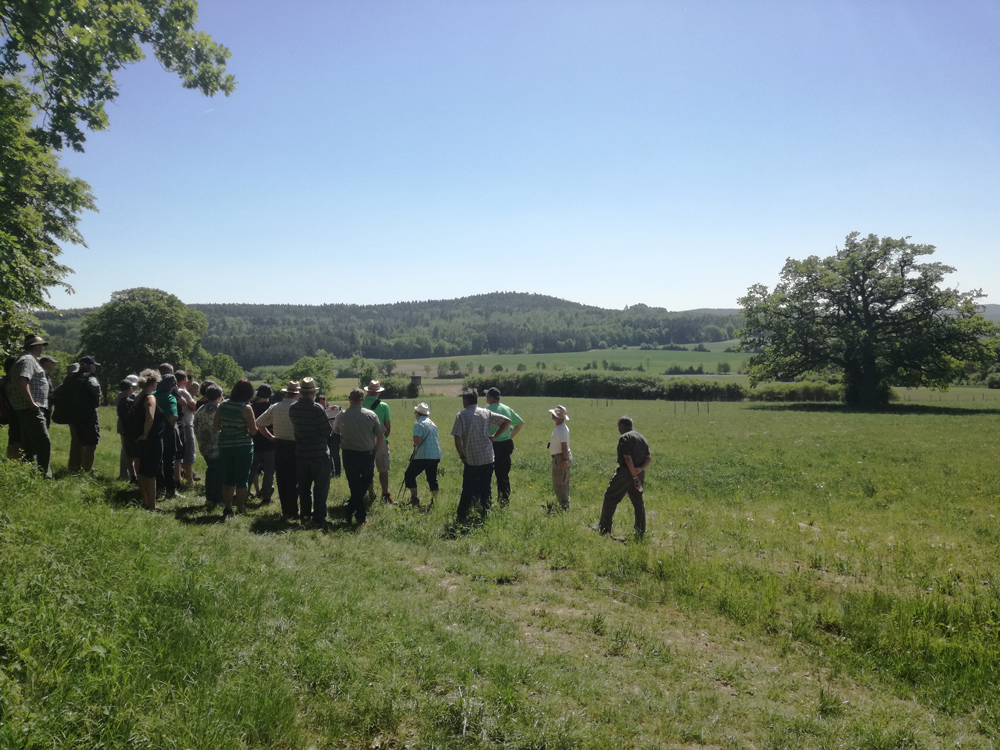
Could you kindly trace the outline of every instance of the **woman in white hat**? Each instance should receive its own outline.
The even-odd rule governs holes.
[[[411,493],[411,505],[420,506],[416,479],[421,473],[425,472],[432,499],[429,507],[432,507],[437,497],[439,488],[437,477],[438,466],[443,455],[439,442],[437,425],[429,418],[430,408],[428,404],[421,402],[414,407],[415,419],[413,430],[413,442],[414,450],[404,476],[404,483]]]

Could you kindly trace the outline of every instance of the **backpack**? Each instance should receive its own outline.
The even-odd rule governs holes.
[[[146,416],[145,405],[147,397],[141,394],[134,399],[130,405],[127,413],[122,421],[122,426],[123,434],[128,440],[135,441],[142,436],[144,429]]]
[[[50,399],[52,408],[52,421],[57,424],[64,425],[74,424],[78,421],[79,401],[81,395],[79,385],[80,381],[76,376],[70,376],[54,390]]]

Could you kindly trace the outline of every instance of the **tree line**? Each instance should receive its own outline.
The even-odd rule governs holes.
[[[576,352],[623,346],[683,345],[732,339],[742,320],[738,311],[679,313],[640,304],[614,311],[536,294],[500,292],[460,299],[375,305],[316,305],[192,304],[187,307],[202,314],[207,324],[200,343],[206,352],[229,355],[247,370],[264,365],[288,365],[322,351],[342,360],[358,354],[370,360],[455,357],[466,355]],[[61,350],[73,351],[79,348],[81,319],[87,311],[38,314],[46,333]]]

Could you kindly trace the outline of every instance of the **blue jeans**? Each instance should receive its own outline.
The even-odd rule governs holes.
[[[300,516],[304,521],[311,517],[317,523],[323,523],[327,517],[327,501],[331,476],[329,455],[316,458],[306,458],[296,457],[297,480],[299,492]]]

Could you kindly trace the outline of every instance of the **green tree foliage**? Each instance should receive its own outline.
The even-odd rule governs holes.
[[[210,356],[206,356],[201,362],[200,367],[202,380],[210,379],[221,385],[226,393],[236,382],[245,377],[244,371],[232,357],[226,354],[217,354]]]
[[[197,2],[190,0],[3,0],[0,4],[0,74],[5,80],[25,76],[37,93],[36,105],[43,118],[41,141],[58,150],[68,145],[80,151],[85,138],[83,129],[105,130],[109,121],[104,106],[118,95],[115,74],[124,66],[144,59],[143,45],[147,45],[163,68],[180,76],[184,88],[197,89],[206,95],[235,90],[235,79],[224,71],[230,52],[194,27],[197,17]]]
[[[192,0],[0,0],[0,346],[6,346],[37,325],[28,310],[51,309],[46,290],[54,285],[69,288],[63,281],[70,270],[57,262],[61,243],[84,244],[77,227],[80,212],[95,208],[89,185],[60,169],[54,152],[67,145],[82,152],[84,129],[105,129],[108,121],[104,106],[118,95],[114,74],[126,65],[144,58],[142,46],[147,45],[164,68],[179,74],[185,87],[198,89],[207,95],[234,90],[235,80],[224,71],[229,52],[205,34],[194,30],[198,4]]]
[[[305,357],[300,359],[285,371],[282,377],[282,381],[299,381],[305,377],[312,377],[317,383],[320,390],[328,393],[333,386],[336,377],[334,360],[328,357]]]
[[[160,290],[140,287],[113,293],[109,302],[85,317],[81,329],[81,348],[85,353],[93,355],[102,365],[100,373],[105,386],[118,383],[125,375],[166,362],[187,367],[204,359],[204,353],[199,343],[207,328],[207,322],[203,314],[186,306],[175,296]]]
[[[27,333],[38,329],[38,323],[30,312],[34,309],[52,309],[46,290],[54,285],[69,288],[63,280],[70,270],[56,261],[61,253],[60,243],[84,244],[77,227],[80,211],[95,208],[89,186],[60,167],[58,158],[34,137],[32,129],[32,108],[29,93],[17,82],[0,81],[0,347],[8,351],[16,350],[18,341]]]
[[[746,318],[739,347],[744,351],[761,350],[749,359],[747,370],[752,387],[765,380],[788,380],[809,371],[832,366],[843,372],[845,401],[854,405],[875,406],[887,403],[891,385],[945,387],[961,374],[964,360],[981,361],[990,356],[991,347],[984,337],[994,335],[994,326],[977,313],[975,300],[983,295],[978,291],[963,293],[941,286],[945,275],[955,270],[940,263],[919,263],[918,258],[932,254],[934,246],[911,244],[908,238],[861,237],[857,232],[848,235],[843,248],[830,258],[809,257],[803,261],[788,259],[773,293],[761,284],[750,287],[746,296],[740,299]]]

